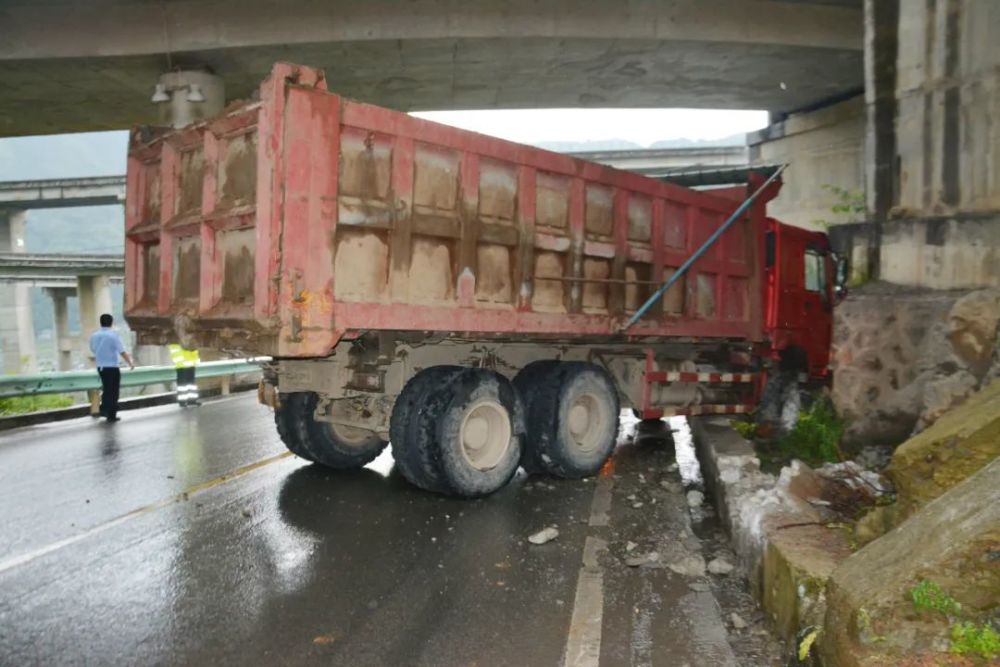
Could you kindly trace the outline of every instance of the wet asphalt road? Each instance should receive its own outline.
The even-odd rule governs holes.
[[[656,550],[666,562],[700,550],[700,542],[692,532],[668,430],[625,440],[600,480],[566,481],[520,476],[499,494],[477,501],[450,500],[413,489],[394,473],[387,453],[361,472],[329,472],[288,455],[274,432],[270,411],[245,394],[186,411],[170,406],[125,413],[116,426],[85,419],[0,434],[0,664],[81,664],[563,665],[567,651],[578,651],[582,665],[736,665],[718,604],[706,585],[662,567],[627,567],[624,558]],[[558,526],[559,538],[540,547],[528,544],[525,537],[549,525]]]

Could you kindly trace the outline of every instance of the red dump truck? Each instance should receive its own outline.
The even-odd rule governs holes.
[[[485,495],[504,485],[519,468],[568,478],[592,475],[603,465],[615,444],[621,408],[632,408],[640,418],[751,412],[770,369],[779,368],[819,382],[827,376],[837,263],[825,235],[781,224],[764,213],[781,182],[769,183],[743,214],[738,205],[765,181],[755,175],[745,187],[704,192],[408,116],[329,93],[322,71],[284,63],[275,65],[254,101],[234,104],[218,117],[177,130],[135,130],[130,143],[126,206],[126,317],[142,343],[166,343],[274,358],[265,366],[259,399],[274,408],[277,431],[289,450],[306,459],[335,468],[363,467],[391,443],[395,463],[405,479],[427,490],[465,496]],[[736,211],[741,215],[693,263],[689,261]],[[675,284],[644,311],[644,303],[671,276]]]

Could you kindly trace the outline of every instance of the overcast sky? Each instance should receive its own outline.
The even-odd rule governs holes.
[[[499,110],[420,112],[413,115],[522,143],[562,141],[590,141],[621,139],[645,146],[657,141],[671,139],[711,140],[761,129],[767,125],[768,117],[767,112],[693,109],[547,109],[543,110]]]

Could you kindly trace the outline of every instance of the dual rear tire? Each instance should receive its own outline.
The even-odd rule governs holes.
[[[527,404],[527,443],[521,465],[530,473],[543,473],[558,477],[576,479],[595,475],[608,459],[616,443],[619,423],[620,401],[612,379],[603,368],[584,362],[539,361],[526,366],[515,380],[515,386],[520,388]]]
[[[601,368],[588,363],[548,361],[529,363],[512,382],[492,371],[448,366],[431,367],[415,375],[405,386],[394,407],[390,429],[393,455],[400,473],[414,485],[432,492],[469,497],[487,495],[507,484],[521,464],[528,472],[567,478],[581,478],[597,473],[611,454],[618,435],[619,396],[609,375]]]
[[[620,406],[617,391],[607,371],[595,365],[579,362],[540,361],[527,365],[512,382],[488,369],[439,366],[426,369],[412,377],[397,398],[390,420],[390,440],[397,469],[411,484],[431,492],[464,497],[481,497],[504,487],[522,465],[528,472],[567,478],[581,478],[596,474],[611,454],[617,439]],[[275,418],[278,433],[290,451],[302,458],[333,468],[360,468],[375,458],[387,445],[375,433],[315,420],[316,393],[283,394]]]
[[[520,461],[525,433],[523,404],[517,392],[507,379],[493,371],[446,366],[422,370],[407,383],[396,402],[390,422],[390,438],[394,458],[401,474],[414,485],[432,492],[468,497],[477,497],[489,494],[507,484],[516,472]]]

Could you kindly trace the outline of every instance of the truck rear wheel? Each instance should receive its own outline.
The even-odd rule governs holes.
[[[292,403],[291,419],[304,449],[310,455],[306,457],[324,466],[339,469],[349,469],[362,467],[376,458],[388,444],[376,434],[369,430],[316,420],[314,414],[319,396],[313,392],[304,392],[299,400]]]
[[[404,403],[394,410],[393,420],[398,434],[393,451],[401,450],[401,458],[418,466],[401,465],[401,473],[415,485],[433,491],[467,497],[476,497],[489,494],[504,486],[516,472],[520,460],[524,430],[523,408],[519,396],[509,381],[497,373],[483,369],[469,369],[437,371],[430,369],[409,382],[415,393],[426,387],[434,388],[412,403]]]
[[[450,380],[453,376],[462,371],[462,367],[441,365],[429,368],[418,373],[407,382],[394,404],[390,421],[390,440],[395,464],[402,476],[411,483],[423,489],[434,492],[443,492],[447,491],[434,457],[434,447],[417,445],[419,438],[414,431],[418,426],[418,420],[414,417],[421,412],[426,401],[437,392],[439,386]]]
[[[303,398],[303,393],[286,393],[279,396],[280,405],[274,411],[275,424],[280,438],[288,450],[298,457],[314,462],[315,460],[305,447],[300,437],[296,422],[295,414],[300,410],[299,404]]]
[[[615,445],[618,431],[620,404],[616,388],[606,370],[592,364],[580,362],[564,362],[540,380],[527,407],[527,435],[526,448],[531,451],[525,458],[531,466],[555,476],[566,478],[581,478],[597,473],[610,455]]]
[[[526,410],[530,409],[536,393],[546,380],[556,372],[562,362],[555,360],[540,360],[529,363],[518,373],[513,382],[515,388],[519,393]],[[535,459],[536,449],[526,445],[523,449],[521,465],[529,474],[539,473],[545,470],[540,461]]]

